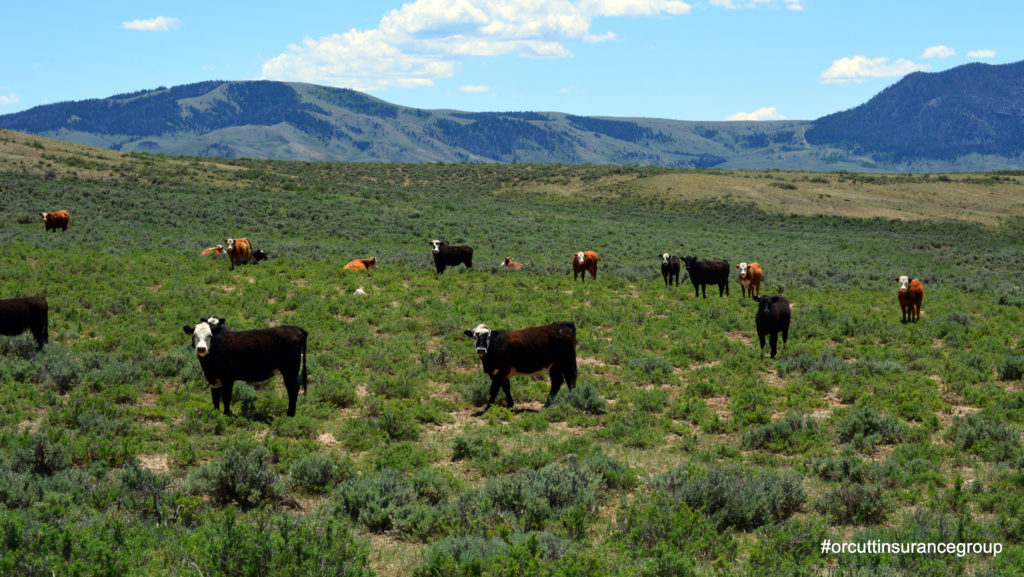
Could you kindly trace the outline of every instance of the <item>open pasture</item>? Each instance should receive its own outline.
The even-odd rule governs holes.
[[[0,297],[40,295],[49,299],[50,344],[38,354],[30,334],[0,340],[0,574],[291,575],[704,575],[825,574],[1006,575],[1024,572],[1023,295],[1020,276],[1024,175],[899,176],[770,172],[694,172],[598,166],[482,165],[358,165],[168,158],[120,154],[3,132],[0,141]],[[182,325],[221,316],[236,330],[291,324],[309,330],[309,391],[290,418],[282,380],[236,386],[232,418],[217,413]],[[547,376],[512,378],[513,412],[496,405],[477,417],[490,384],[464,331],[478,324],[512,329],[572,319],[577,328],[578,387],[546,409]],[[734,275],[729,297],[694,298],[690,283],[666,288],[660,272],[661,253],[762,263],[764,295],[782,288],[793,309],[789,341],[773,362],[757,349],[753,300],[742,298]],[[821,554],[822,539],[846,541],[1002,543],[999,556]],[[923,202],[916,217],[880,219],[873,204],[901,198],[910,186],[958,208],[938,218]],[[226,258],[198,257],[203,248],[243,235],[272,258],[230,271]],[[921,278],[926,289],[920,322],[901,324],[894,278],[902,273]],[[473,268],[434,273],[429,239],[474,246]],[[570,260],[577,251],[593,249],[601,257],[597,281],[573,284]],[[823,215],[761,202],[811,192]],[[46,234],[38,212],[63,209],[72,213],[68,231]],[[998,198],[999,210],[958,206],[959,194]],[[375,255],[377,268],[359,272],[341,270],[345,262]],[[526,265],[518,272],[499,266],[507,255]],[[860,216],[857,195],[873,199]]]

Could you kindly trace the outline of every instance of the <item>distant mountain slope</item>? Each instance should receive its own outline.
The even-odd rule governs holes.
[[[869,153],[879,160],[902,161],[924,159],[952,161],[971,154],[1019,157],[1024,150],[1024,62],[1003,65],[969,64],[938,73],[912,73],[858,107],[816,119],[805,135],[811,145],[841,147],[856,153]]]

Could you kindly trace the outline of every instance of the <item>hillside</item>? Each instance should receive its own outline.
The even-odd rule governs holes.
[[[1016,269],[1024,226],[1024,177],[1017,173],[925,176],[495,163],[329,163],[163,156],[115,151],[0,130],[0,296],[43,295],[49,302],[49,344],[38,354],[30,334],[0,338],[0,575],[247,575],[637,577],[656,575],[1020,575],[1024,569],[1022,469],[1024,296]],[[233,417],[217,412],[185,328],[211,316],[223,317],[232,330],[295,324],[309,330],[309,384],[289,418],[281,379],[233,386]],[[498,405],[479,415],[490,387],[465,330],[482,322],[496,329],[532,326],[557,320],[576,322],[579,382],[547,408],[548,376],[512,378],[513,411]],[[691,285],[664,287],[657,255],[665,251],[762,263],[765,294],[781,289],[794,306],[792,331],[775,361],[758,351],[753,305],[732,282],[730,296],[695,299]],[[823,540],[843,541],[1000,543],[1002,554],[821,554]],[[198,256],[204,247],[243,234],[272,255],[269,261],[230,270],[225,260]],[[475,247],[474,267],[434,274],[427,240],[439,237]],[[901,324],[893,277],[904,272],[923,279],[926,293],[920,323]],[[581,248],[600,254],[598,279],[573,283],[568,260]],[[46,233],[37,212],[61,208],[72,214],[68,231]],[[379,268],[359,274],[340,269],[348,259],[377,256]],[[515,273],[498,267],[506,255],[528,265]]]

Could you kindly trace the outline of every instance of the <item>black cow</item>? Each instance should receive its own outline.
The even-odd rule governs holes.
[[[231,331],[226,327],[222,318],[211,317],[194,326],[183,326],[184,332],[192,336],[192,342],[205,377],[210,385],[214,408],[219,409],[221,399],[224,403],[224,414],[231,415],[230,407],[233,385],[236,380],[259,382],[267,380],[279,372],[283,377],[289,400],[287,416],[295,416],[299,386],[299,371],[301,363],[301,384],[305,395],[307,383],[306,354],[308,332],[298,326],[287,326],[241,331]]]
[[[261,261],[269,259],[269,255],[261,249],[256,249],[252,254],[251,264],[257,264]]]
[[[37,344],[37,351],[41,350],[48,341],[48,303],[44,297],[24,297],[18,298],[0,299],[0,334],[10,336],[19,335],[30,329]]]
[[[775,358],[777,349],[778,333],[781,332],[783,344],[787,342],[791,316],[791,307],[787,300],[781,296],[781,288],[779,293],[773,296],[752,297],[754,301],[759,302],[755,320],[762,356],[765,345],[765,336],[770,335],[771,358]]]
[[[452,246],[445,240],[439,239],[429,241],[432,246],[433,258],[437,274],[443,273],[446,267],[450,266],[454,267],[464,263],[467,268],[472,268],[472,264],[473,248],[469,246]]]
[[[490,396],[486,406],[481,413],[487,410],[495,400],[499,390],[503,388],[510,410],[513,405],[509,380],[511,376],[532,375],[549,369],[551,387],[545,406],[550,405],[564,381],[571,391],[575,386],[577,377],[576,346],[576,331],[574,322],[568,321],[517,330],[492,330],[482,324],[463,333],[475,340],[477,353],[481,358],[483,370],[491,379]]]
[[[674,278],[675,285],[679,286],[679,278],[681,265],[679,257],[671,255],[668,253],[663,253],[661,256],[662,262],[661,269],[664,280],[666,286],[671,286]]]
[[[706,284],[717,284],[720,291],[720,296],[729,294],[729,282],[730,266],[726,260],[699,260],[693,256],[683,257],[687,273],[695,289],[695,297],[702,295],[706,299]]]

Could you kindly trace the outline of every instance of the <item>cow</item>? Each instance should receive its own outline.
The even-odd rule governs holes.
[[[765,347],[765,337],[769,335],[771,359],[775,358],[777,350],[778,335],[781,331],[783,344],[787,343],[791,316],[791,308],[789,302],[781,296],[781,288],[775,296],[751,296],[758,304],[755,322],[762,355]]]
[[[501,266],[503,266],[515,271],[522,270],[523,264],[515,261],[510,257],[506,257],[503,262]]]
[[[16,298],[0,299],[0,334],[8,336],[17,336],[30,329],[37,344],[36,350],[41,351],[43,347],[48,341],[48,304],[46,298],[37,296]]]
[[[307,387],[307,375],[306,360],[308,332],[298,326],[287,326],[239,331],[232,331],[227,328],[223,318],[210,317],[193,326],[183,325],[184,332],[192,337],[192,345],[197,355],[204,375],[210,386],[214,409],[218,410],[223,399],[225,415],[231,415],[230,406],[234,382],[238,380],[253,382],[266,381],[276,374],[282,374],[288,397],[287,416],[295,416],[300,380],[300,364],[301,368],[301,383],[304,395]]]
[[[911,279],[906,275],[901,275],[895,279],[898,284],[897,296],[902,312],[902,323],[919,321],[921,307],[923,299],[923,285],[918,278]]]
[[[443,273],[446,267],[450,266],[454,267],[463,264],[468,268],[472,268],[473,247],[469,246],[452,246],[445,240],[439,239],[429,241],[432,246],[433,259],[436,269],[437,274]]]
[[[351,261],[344,266],[344,270],[361,271],[377,267],[376,266],[376,257],[371,257],[366,259],[356,259]]]
[[[59,227],[63,232],[67,229],[70,217],[69,213],[65,210],[59,210],[61,211],[45,212],[41,212],[42,222],[43,220],[46,232],[57,230]]]
[[[661,269],[664,281],[666,286],[671,286],[674,278],[675,285],[679,286],[679,278],[681,265],[679,257],[671,255],[668,253],[664,253],[660,256],[662,260]]]
[[[269,255],[261,249],[257,249],[252,252],[252,259],[251,264],[257,264],[260,262],[268,259]]]
[[[748,290],[750,296],[755,297],[759,296],[760,285],[763,277],[763,272],[761,266],[756,262],[750,263],[742,262],[737,265],[738,273],[738,279],[744,298],[748,296]]]
[[[574,274],[574,281],[577,280],[577,276],[585,282],[586,272],[590,272],[592,279],[596,280],[597,269],[598,265],[598,255],[592,251],[581,251],[574,254],[572,261],[572,265]]]
[[[729,294],[729,278],[730,266],[726,260],[699,260],[693,256],[688,256],[683,258],[686,270],[695,290],[695,297],[702,296],[706,299],[706,284],[717,284],[720,292],[720,297]]]
[[[464,331],[465,335],[474,339],[477,353],[481,359],[483,370],[491,379],[489,400],[480,415],[493,404],[500,389],[504,390],[509,410],[514,406],[510,390],[510,377],[537,374],[546,370],[550,372],[551,388],[544,407],[550,406],[564,381],[571,391],[575,386],[577,377],[576,344],[576,326],[571,320],[517,330],[493,330],[482,324]]]
[[[251,245],[247,238],[228,238],[226,241],[226,251],[229,257],[231,265],[230,270],[233,270],[236,265],[243,264],[249,264],[252,258]]]
[[[205,256],[212,253],[214,257],[219,257],[225,254],[225,250],[223,246],[218,244],[213,247],[205,248],[200,254],[200,256]]]

